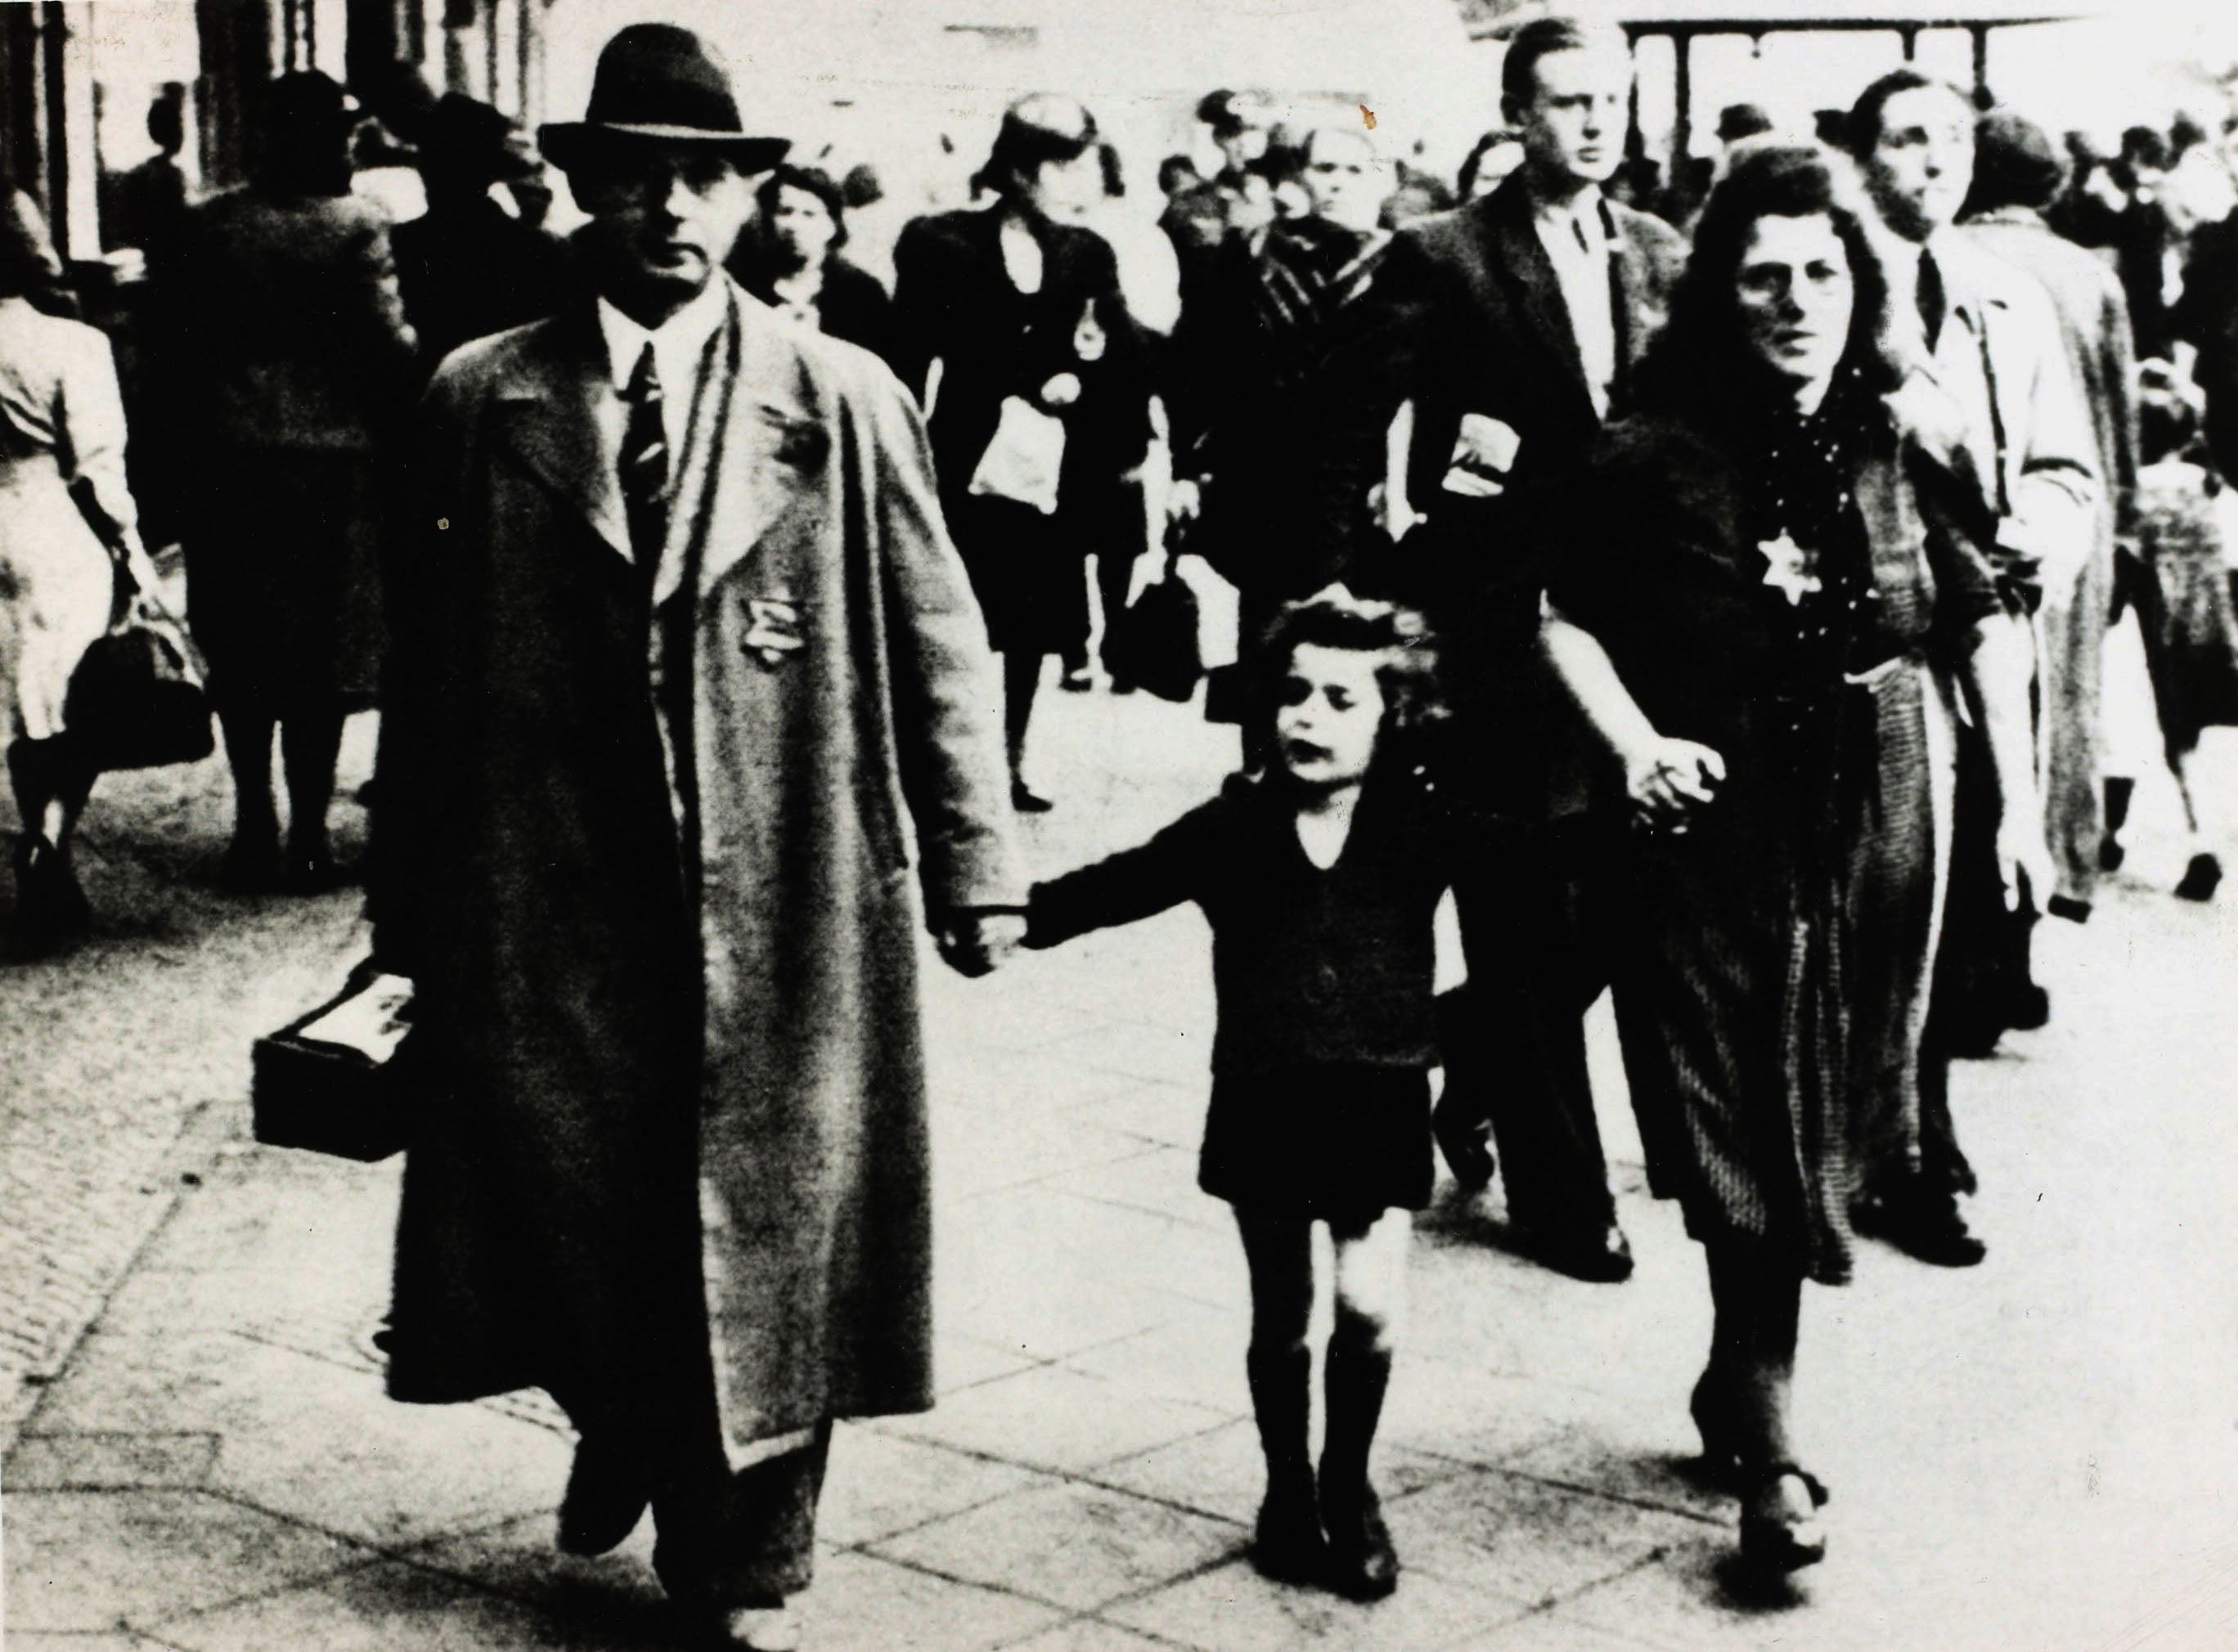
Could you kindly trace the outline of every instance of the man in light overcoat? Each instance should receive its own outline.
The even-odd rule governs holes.
[[[623,30],[602,55],[586,119],[541,135],[593,221],[585,243],[597,292],[551,320],[464,347],[438,370],[424,412],[417,527],[380,769],[374,892],[377,961],[414,979],[417,1021],[403,1056],[427,1074],[428,1098],[407,1153],[387,1350],[395,1398],[443,1404],[534,1384],[555,1396],[582,1434],[560,1523],[562,1547],[591,1553],[620,1543],[651,1502],[660,1576],[694,1629],[718,1646],[789,1646],[787,1599],[806,1586],[831,1421],[930,1407],[930,1213],[911,861],[942,955],[967,975],[990,968],[1023,927],[994,665],[966,579],[943,525],[923,429],[898,381],[869,354],[784,324],[721,273],[780,141],[745,137],[725,74],[689,32],[650,23]]]

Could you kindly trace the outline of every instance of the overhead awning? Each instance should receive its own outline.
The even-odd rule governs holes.
[[[2091,0],[2086,4],[2047,5],[2046,0],[1970,0],[1948,6],[1929,6],[1917,0],[1600,0],[1596,3],[1560,3],[1556,0],[1466,0],[1462,9],[1467,25],[1474,37],[1504,36],[1533,19],[1549,16],[1580,16],[1616,24],[1632,33],[1760,33],[1776,30],[1881,30],[1902,33],[1942,28],[2004,27],[2071,21],[2108,15],[2115,10],[2113,0]]]

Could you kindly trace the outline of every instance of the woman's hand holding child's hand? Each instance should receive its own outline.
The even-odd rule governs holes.
[[[1691,814],[1715,800],[1716,790],[1727,776],[1724,759],[1715,750],[1690,740],[1659,736],[1625,759],[1626,783],[1636,824],[1646,829],[1684,834]]]

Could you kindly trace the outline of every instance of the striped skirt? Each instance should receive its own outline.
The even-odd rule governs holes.
[[[1937,894],[1931,742],[1937,693],[1923,665],[1902,659],[1843,691],[1831,761],[1804,777],[1732,785],[1686,836],[1637,838],[1631,853],[1629,921],[1619,926],[1613,979],[1616,1011],[1653,1190],[1680,1201],[1697,1239],[1753,1240],[1792,1255],[1805,1275],[1827,1285],[1846,1282],[1851,1269],[1849,1209],[1861,1169],[1917,1143],[1918,1038],[1924,1017]]]

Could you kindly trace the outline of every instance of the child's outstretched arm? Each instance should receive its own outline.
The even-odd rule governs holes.
[[[1149,842],[1034,886],[1030,895],[1026,947],[1047,948],[1089,931],[1136,922],[1198,897],[1216,862],[1228,805],[1221,799],[1200,807],[1159,831]]]

